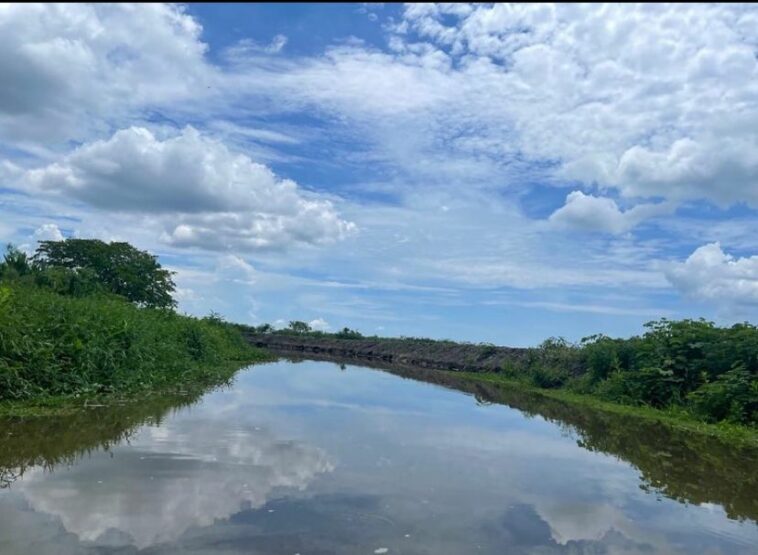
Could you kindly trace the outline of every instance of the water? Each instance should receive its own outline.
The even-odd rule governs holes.
[[[758,505],[754,453],[732,451],[715,443],[636,427],[646,426],[486,387],[446,383],[475,392],[476,396],[380,371],[325,362],[304,361],[257,366],[239,374],[234,385],[196,398],[180,396],[88,411],[61,418],[0,421],[0,554],[148,553],[259,554],[581,554],[758,554]],[[438,373],[428,373],[426,379],[440,381]]]

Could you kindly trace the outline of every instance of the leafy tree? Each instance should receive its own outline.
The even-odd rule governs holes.
[[[91,277],[108,291],[121,296],[138,305],[156,308],[168,308],[176,305],[171,295],[175,288],[171,272],[162,268],[155,257],[147,252],[138,250],[126,242],[115,242],[107,243],[94,239],[76,239],[71,238],[61,241],[42,241],[33,259],[41,271],[53,268],[66,268],[77,273],[85,273]]]
[[[293,333],[303,334],[308,333],[312,330],[311,329],[310,325],[305,322],[301,321],[290,321],[288,329]]]
[[[8,244],[2,262],[0,262],[0,278],[7,279],[11,279],[24,276],[30,274],[33,269],[31,261],[27,255],[12,244]]]

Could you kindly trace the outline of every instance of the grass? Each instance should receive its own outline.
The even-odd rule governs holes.
[[[703,422],[687,411],[679,407],[660,409],[644,406],[630,406],[602,400],[588,394],[582,394],[559,389],[546,389],[493,373],[447,372],[472,382],[481,382],[528,392],[567,403],[609,413],[657,422],[677,430],[697,433],[716,438],[733,445],[758,448],[758,430],[752,427],[724,422],[715,424]]]
[[[8,414],[58,412],[82,405],[86,400],[143,396],[189,388],[201,388],[224,382],[241,366],[269,359],[267,354],[250,346],[233,326],[214,319],[198,319],[180,315],[170,310],[140,308],[120,298],[105,295],[70,297],[32,286],[7,283],[0,285],[0,413]]]

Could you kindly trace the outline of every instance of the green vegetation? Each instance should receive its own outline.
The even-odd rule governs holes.
[[[528,356],[505,367],[502,372],[510,378],[526,381],[536,386],[549,389],[560,388],[576,393],[589,394],[602,400],[628,405],[644,406],[682,412],[705,422],[725,422],[753,426],[758,425],[758,328],[746,323],[724,328],[703,320],[672,321],[664,319],[646,324],[647,333],[627,339],[614,339],[600,335],[585,338],[578,346],[551,338],[538,348],[530,350]]]
[[[723,328],[704,320],[663,320],[647,323],[644,335],[617,340],[600,334],[585,338],[577,345],[560,338],[550,338],[536,348],[511,349],[485,344],[478,345],[426,339],[365,337],[347,328],[335,335],[297,327],[297,335],[317,339],[366,339],[372,344],[366,348],[375,355],[389,355],[398,360],[417,359],[433,367],[472,371],[484,379],[487,375],[528,386],[622,406],[653,410],[659,417],[663,412],[679,421],[749,427],[752,436],[758,428],[758,328],[746,322]],[[255,333],[292,335],[295,329],[274,330],[270,325],[247,330]]]
[[[259,326],[252,326],[238,325],[239,328],[247,332],[259,334],[292,335],[296,335],[306,337],[331,337],[341,339],[362,339],[365,337],[358,331],[346,327],[335,333],[314,330],[307,322],[297,321],[290,321],[287,327],[282,329],[277,329],[270,324],[266,323]]]
[[[442,372],[446,374],[454,374],[458,380],[481,386],[486,385],[494,387],[503,392],[515,395],[529,395],[562,403],[577,410],[587,410],[598,413],[604,413],[626,419],[629,423],[643,421],[657,425],[665,425],[666,429],[692,433],[717,439],[732,446],[758,449],[758,427],[725,421],[715,423],[704,420],[683,407],[669,407],[661,409],[642,404],[622,404],[616,401],[604,400],[595,395],[586,393],[578,393],[569,389],[550,389],[537,386],[524,379],[516,380],[500,373],[480,372]]]
[[[236,328],[216,316],[200,319],[179,315],[170,308],[173,304],[170,294],[174,287],[168,272],[151,256],[123,243],[106,244],[99,241],[69,240],[58,242],[44,242],[33,259],[10,246],[0,266],[0,401],[41,401],[52,398],[134,393],[167,389],[186,384],[211,384],[227,378],[242,364],[265,358],[263,353],[250,347]]]
[[[119,242],[106,243],[98,240],[72,238],[61,241],[42,241],[33,259],[33,269],[35,274],[43,278],[52,274],[51,285],[56,283],[55,276],[60,275],[78,276],[80,280],[92,284],[91,289],[97,288],[113,293],[141,306],[156,308],[165,308],[174,307],[175,303],[171,295],[175,288],[170,272],[162,268],[154,256],[146,252],[140,251],[127,243]]]

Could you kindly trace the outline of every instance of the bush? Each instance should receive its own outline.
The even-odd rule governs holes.
[[[740,423],[758,424],[758,379],[745,369],[744,365],[740,363],[717,378],[714,382],[707,384],[690,394],[687,400],[695,413],[712,422],[724,420]]]
[[[336,338],[345,339],[360,339],[364,337],[359,331],[355,330],[346,327],[334,334]]]
[[[202,382],[220,374],[223,364],[230,361],[251,361],[262,356],[249,346],[238,331],[228,324],[201,320],[179,315],[169,310],[139,308],[115,296],[95,295],[80,298],[63,296],[34,286],[0,282],[0,400],[33,398],[39,396],[121,392],[168,386],[177,383]]]
[[[628,404],[643,404],[658,408],[663,408],[677,403],[681,400],[680,395],[681,379],[675,376],[672,371],[653,367],[651,368],[644,368],[638,371],[624,371],[614,373],[598,387],[598,393],[605,399]]]
[[[530,380],[536,386],[544,388],[557,388],[561,387],[570,379],[571,375],[567,370],[557,367],[551,367],[535,366],[529,369]]]
[[[704,420],[714,422],[725,420],[742,423],[755,423],[755,407],[758,400],[756,381],[758,377],[758,328],[746,323],[722,329],[705,320],[688,320],[674,321],[663,319],[646,324],[647,332],[642,336],[625,340],[609,338],[601,335],[585,338],[582,342],[583,365],[598,395],[609,400],[631,404],[643,404],[658,408],[681,407],[687,408]]]

